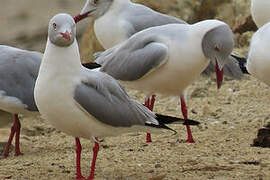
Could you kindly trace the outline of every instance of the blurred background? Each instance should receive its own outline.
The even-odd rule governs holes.
[[[85,2],[85,0],[1,0],[0,13],[0,44],[15,46],[21,48],[32,50],[41,51],[43,52],[44,50],[47,38],[47,28],[49,20],[56,14],[64,12],[72,15],[73,16],[79,13]],[[82,21],[78,27],[78,35],[80,36],[88,23],[87,21]]]
[[[1,0],[0,13],[0,43],[30,50],[44,51],[47,38],[47,24],[51,17],[60,12],[65,12],[74,16],[79,13],[85,2],[85,0],[38,0]],[[194,23],[204,19],[217,18],[222,20],[229,24],[233,29],[244,21],[249,14],[250,0],[134,0],[134,2],[138,2],[146,5],[158,11],[172,15],[185,20],[190,23]],[[83,61],[87,61],[92,60],[92,56],[93,52],[102,50],[99,44],[96,40],[93,33],[89,19],[87,19],[78,23],[78,39],[80,39],[80,48]],[[250,33],[241,32],[241,35],[237,34],[235,38],[237,43],[238,50],[236,50],[245,55],[249,41]]]

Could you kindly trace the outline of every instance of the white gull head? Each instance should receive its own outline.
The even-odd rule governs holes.
[[[74,19],[70,15],[62,13],[56,15],[50,20],[48,30],[48,37],[51,43],[52,43],[57,46],[64,47],[70,46],[74,41],[76,34],[76,30],[75,23]]]

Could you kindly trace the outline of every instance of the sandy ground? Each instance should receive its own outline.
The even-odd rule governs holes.
[[[141,179],[158,180],[164,179],[168,180],[199,179],[252,179],[265,180],[270,179],[270,164],[269,149],[257,148],[251,146],[258,130],[270,119],[270,104],[268,87],[252,78],[240,81],[226,81],[221,89],[217,92],[214,78],[201,78],[189,88],[188,98],[189,117],[202,122],[202,126],[192,128],[196,143],[192,144],[183,143],[186,137],[185,127],[178,125],[170,126],[177,130],[178,134],[173,136],[170,132],[165,131],[158,135],[153,135],[153,143],[145,144],[145,133],[123,135],[119,137],[105,138],[101,145],[96,167],[96,179],[135,180]],[[12,152],[10,157],[4,160],[0,160],[0,179],[25,180],[52,180],[75,179],[75,147],[74,138],[61,133],[39,117],[22,117],[22,128],[21,149],[24,155],[19,157],[14,157]],[[6,44],[29,49],[43,51],[46,39],[47,23],[56,12],[67,12],[75,15],[83,5],[84,0],[59,0],[55,1],[17,0],[8,0],[1,2],[0,11],[0,44]],[[159,98],[155,108],[156,112],[180,117],[179,98]],[[92,154],[92,143],[87,140],[82,140],[84,149],[82,160],[83,175],[88,176]],[[3,123],[1,119],[0,132],[0,149],[7,140],[11,124]],[[139,92],[130,91],[131,95],[143,102],[143,96]],[[79,33],[83,32],[87,20],[85,24],[81,23]],[[2,120],[7,118],[1,115]]]
[[[192,128],[196,141],[195,145],[183,143],[186,137],[185,128],[179,125],[170,126],[177,130],[178,134],[174,136],[168,132],[153,136],[154,143],[146,144],[144,133],[124,135],[120,137],[106,138],[102,143],[96,167],[96,179],[128,179],[132,180],[143,179],[157,180],[162,179],[246,179],[270,179],[270,164],[269,149],[259,148],[251,146],[259,128],[270,119],[269,87],[253,79],[240,81],[226,81],[221,90],[217,91],[214,79],[201,78],[189,88],[189,117],[203,122],[201,126]],[[23,129],[21,141],[21,147],[25,155],[18,157],[11,157],[0,161],[0,179],[50,179],[75,179],[75,150],[74,139],[56,130],[45,121],[38,118],[23,118],[22,123]],[[178,98],[160,98],[154,110],[157,112],[181,117]],[[82,165],[83,173],[87,175],[90,168],[92,142],[83,139],[83,152]],[[0,141],[5,142],[9,132],[9,125],[1,130]],[[143,100],[142,94],[131,91],[132,96]]]

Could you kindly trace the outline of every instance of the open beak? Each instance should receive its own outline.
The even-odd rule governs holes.
[[[93,9],[91,10],[86,12],[82,14],[79,14],[76,16],[74,18],[75,23],[77,23],[83,19],[89,17],[87,16],[96,10],[97,9]]]
[[[223,71],[224,73],[223,68],[221,71],[218,64],[218,62],[216,59],[216,75],[217,83],[217,87],[219,90],[222,84],[223,78]]]
[[[59,33],[61,34],[63,38],[67,39],[69,42],[71,39],[70,35],[68,31],[64,32],[66,33]]]

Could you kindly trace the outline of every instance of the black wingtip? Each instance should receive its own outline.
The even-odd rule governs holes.
[[[182,124],[184,125],[197,126],[201,123],[200,122],[192,120],[184,120],[186,121]]]
[[[100,64],[93,62],[87,62],[89,63],[84,63],[82,64],[85,68],[90,69],[94,69],[99,68],[102,66]]]
[[[177,132],[169,127],[162,123],[158,124],[160,125],[151,124],[147,124],[147,123],[144,125],[151,127],[162,129],[170,130],[171,131],[175,133],[173,135],[177,134]]]
[[[238,56],[232,54],[231,57],[232,57],[236,60],[238,61],[240,69],[241,69],[242,73],[246,74],[250,74],[247,69],[246,67],[247,61],[247,59],[242,57],[238,57]]]
[[[189,125],[193,126],[201,124],[200,123],[200,122],[188,119],[179,118],[170,116],[158,114],[156,114],[157,118],[156,118],[160,123],[164,124],[168,124],[177,123],[177,122],[182,124],[185,125]]]

